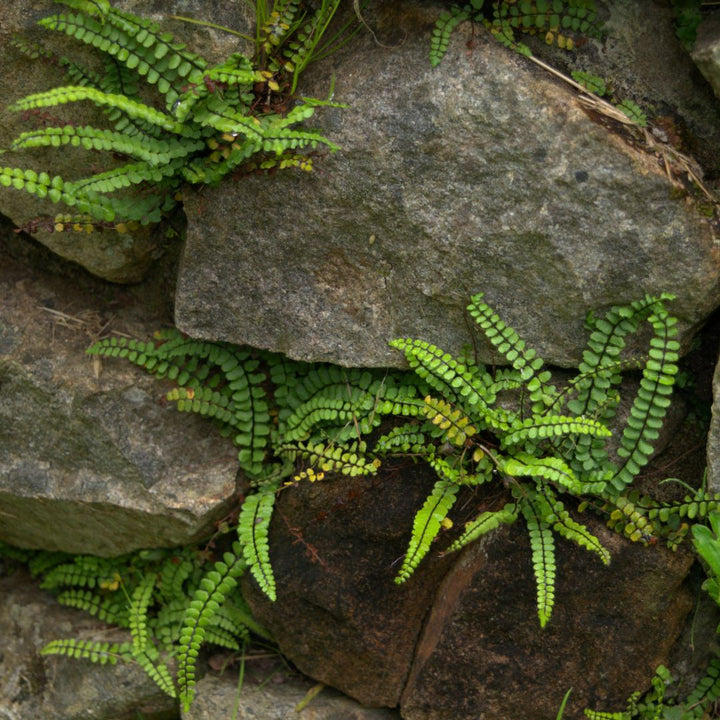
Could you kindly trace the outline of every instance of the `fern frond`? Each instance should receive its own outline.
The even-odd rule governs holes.
[[[499,458],[501,472],[513,477],[533,477],[540,480],[546,480],[564,488],[575,494],[580,494],[584,488],[571,469],[562,459],[553,456],[537,457],[521,451],[508,458]]]
[[[659,435],[659,430],[671,401],[670,397],[678,370],[679,344],[674,338],[677,334],[676,319],[668,314],[662,307],[657,307],[655,312],[648,319],[654,330],[654,335],[650,342],[649,356],[645,364],[637,395],[631,408],[627,423],[622,435],[617,453],[623,460],[618,471],[611,481],[613,488],[618,491],[631,482],[639,471],[648,461],[653,451],[652,443]]]
[[[207,624],[237,584],[237,579],[243,572],[247,566],[240,547],[237,543],[233,548],[234,553],[226,553],[222,561],[216,562],[213,568],[201,581],[189,604],[180,634],[179,642],[181,649],[178,659],[177,679],[179,690],[179,697],[185,711],[189,709],[195,694],[196,663],[199,651],[205,636]]]
[[[420,562],[429,550],[432,542],[440,531],[441,525],[455,501],[459,486],[455,483],[445,480],[438,480],[423,506],[418,512],[414,519],[411,539],[401,567],[395,579],[396,584],[404,583],[412,574]]]
[[[550,619],[554,605],[556,566],[553,534],[550,525],[546,519],[550,513],[551,509],[546,500],[536,493],[529,493],[524,502],[519,503],[528,529],[532,554],[532,561],[537,589],[537,610],[541,627],[545,626]]]
[[[82,86],[64,86],[50,90],[30,95],[20,99],[10,106],[9,110],[22,111],[42,107],[52,107],[72,102],[88,100],[101,107],[117,108],[130,117],[144,121],[176,135],[195,138],[199,135],[196,131],[181,123],[169,116],[143,103],[132,100],[123,95],[103,92],[95,88]]]
[[[89,126],[77,126],[67,125],[62,127],[51,127],[25,132],[18,136],[11,145],[12,150],[27,148],[70,145],[90,150],[101,150],[118,153],[139,159],[153,167],[166,165],[175,159],[184,157],[205,147],[201,140],[185,142],[165,140],[152,140],[130,136],[126,133],[94,128]]]
[[[462,534],[452,543],[446,552],[453,552],[461,549],[480,537],[497,528],[501,523],[512,524],[517,518],[517,506],[514,504],[506,504],[502,510],[494,511],[485,511],[472,520],[466,523]]]
[[[519,373],[521,379],[531,394],[541,390],[543,379],[540,373],[544,362],[533,348],[528,348],[526,344],[513,329],[506,325],[494,311],[482,300],[483,294],[479,293],[473,296],[467,309],[487,338],[496,348]]]
[[[139,650],[133,647],[133,661],[137,663],[151,680],[164,692],[171,697],[176,698],[177,694],[171,673],[166,664],[158,661],[159,655],[155,648],[147,648],[143,650]]]
[[[455,29],[460,23],[470,19],[471,15],[467,8],[454,5],[448,11],[444,11],[437,20],[432,33],[429,53],[430,63],[431,67],[436,67],[442,60],[447,52],[451,35]]]
[[[499,431],[506,429],[508,420],[507,413],[500,409],[491,409],[490,405],[495,399],[490,390],[492,378],[484,373],[471,372],[448,353],[431,343],[422,340],[398,338],[388,344],[404,353],[410,367],[424,381],[448,400],[459,404],[469,410],[479,413],[487,425]]]
[[[82,610],[96,617],[101,621],[123,627],[129,627],[128,613],[125,604],[112,597],[108,597],[89,590],[71,589],[60,593],[56,598],[60,604]]]
[[[301,442],[289,443],[284,443],[277,449],[280,454],[292,459],[303,458],[311,465],[317,467],[324,472],[336,472],[352,477],[376,473],[380,463],[376,458],[371,459],[366,456],[367,448],[365,441],[357,441],[347,445],[334,446],[321,443],[305,443]]]
[[[81,640],[73,638],[52,640],[40,650],[40,655],[62,655],[78,659],[87,659],[94,663],[115,665],[119,661],[127,662],[131,660],[131,643],[115,643]]]
[[[149,645],[148,622],[148,608],[151,602],[155,583],[155,575],[149,572],[145,574],[133,591],[128,609],[129,623],[132,639],[133,653],[140,653],[145,651]]]
[[[503,447],[520,444],[529,440],[535,441],[553,438],[559,438],[570,435],[590,435],[601,438],[607,438],[612,435],[611,431],[602,424],[594,420],[581,417],[559,416],[550,415],[541,417],[535,416],[523,420],[517,419],[511,424],[507,434],[503,436],[502,441]]]
[[[477,429],[472,425],[470,419],[462,410],[455,408],[445,401],[427,396],[425,400],[425,414],[427,419],[444,431],[443,437],[456,446],[463,447],[468,439],[477,433]]]
[[[276,601],[276,586],[269,555],[269,546],[268,535],[276,494],[276,488],[272,485],[248,496],[244,501],[240,510],[237,529],[239,541],[242,545],[243,556],[252,574],[261,589],[270,600]]]
[[[685,707],[693,709],[693,718],[701,718],[705,716],[704,712],[710,709],[711,705],[717,701],[720,697],[720,657],[712,658],[704,675],[698,682],[692,692],[689,694],[684,703]]]
[[[386,453],[390,452],[397,453],[406,453],[420,455],[426,455],[429,451],[425,434],[421,431],[418,425],[414,423],[407,423],[393,428],[390,432],[380,437],[376,443],[374,449],[374,453]]]
[[[610,561],[610,553],[602,544],[599,539],[588,530],[586,526],[574,520],[562,503],[555,497],[547,498],[554,512],[545,519],[552,525],[554,531],[565,538],[596,554],[606,566]]]

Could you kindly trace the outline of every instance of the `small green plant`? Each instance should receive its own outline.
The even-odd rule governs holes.
[[[44,655],[60,655],[101,664],[133,663],[139,665],[162,690],[172,697],[176,696],[175,683],[167,661],[177,655],[182,642],[198,647],[197,638],[231,650],[239,650],[250,632],[268,641],[271,637],[253,618],[247,605],[235,585],[227,589],[212,618],[201,628],[195,628],[189,639],[182,620],[193,613],[198,597],[210,586],[215,575],[227,567],[227,576],[237,578],[245,566],[233,552],[214,563],[210,572],[203,566],[207,563],[203,552],[194,548],[145,550],[113,558],[42,551],[21,553],[0,543],[0,554],[26,562],[33,576],[41,578],[40,587],[55,594],[60,604],[85,611],[107,624],[129,630],[129,641],[114,642],[93,639],[65,638],[51,641],[40,652]]]
[[[609,88],[609,83],[602,77],[583,71],[573,71],[572,77],[575,81],[584,87],[588,92],[601,98],[610,95]],[[618,99],[614,97],[610,97],[611,102],[634,124],[645,128],[648,124],[647,114],[634,101],[627,99]]]
[[[314,12],[302,13],[299,0],[277,0],[270,8],[265,0],[257,0],[258,23],[254,58],[236,52],[217,66],[185,48],[155,23],[112,7],[107,0],[60,0],[73,11],[44,18],[39,24],[95,48],[105,58],[104,73],[96,73],[65,58],[53,58],[46,51],[18,42],[18,47],[35,57],[51,58],[65,68],[72,84],[27,96],[15,102],[10,109],[32,116],[46,108],[87,101],[102,109],[110,123],[109,129],[69,124],[28,130],[12,141],[11,150],[67,146],[105,152],[106,168],[90,176],[71,180],[51,172],[0,166],[0,187],[15,188],[69,207],[75,216],[64,222],[39,222],[36,226],[52,229],[111,227],[125,232],[129,224],[157,223],[176,203],[176,193],[182,184],[214,184],[253,161],[258,168],[312,167],[312,160],[304,151],[322,146],[335,151],[336,146],[320,134],[297,127],[326,102],[309,98],[294,98],[299,75],[310,62],[332,49],[324,36],[340,0],[324,0]],[[154,106],[141,99],[140,81],[157,91],[158,103]]]
[[[497,40],[523,54],[530,55],[530,49],[516,38],[516,31],[526,34],[543,34],[546,43],[568,50],[574,49],[578,36],[598,35],[597,14],[594,0],[501,0],[487,4],[482,0],[473,0],[463,6],[455,5],[448,11],[443,12],[437,21],[431,40],[430,62],[433,67],[438,65],[446,53],[453,30],[462,22],[470,20],[483,24]]]

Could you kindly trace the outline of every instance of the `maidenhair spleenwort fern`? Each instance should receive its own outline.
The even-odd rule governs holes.
[[[471,20],[483,24],[497,40],[523,54],[530,54],[530,50],[516,38],[516,31],[526,34],[542,34],[547,43],[568,50],[573,49],[578,38],[598,34],[596,6],[594,0],[500,0],[490,3],[483,0],[472,0],[464,5],[456,5],[441,14],[437,21],[431,38],[430,63],[434,67],[439,64],[446,53],[453,30],[462,22]]]
[[[37,552],[28,560],[32,574],[41,578],[41,587],[54,593],[61,604],[86,611],[105,623],[129,630],[131,640],[116,642],[102,640],[71,638],[53,640],[42,649],[42,655],[61,655],[102,664],[131,663],[139,665],[162,690],[174,698],[179,694],[167,661],[174,656],[178,659],[178,685],[181,698],[191,693],[194,682],[194,658],[202,640],[236,651],[247,638],[249,630],[266,639],[270,636],[252,617],[248,607],[236,588],[236,578],[246,568],[241,555],[229,553],[208,572],[202,566],[200,551],[192,548],[172,550],[148,550],[114,558],[70,555],[58,552]],[[193,621],[201,615],[203,624],[199,627]],[[207,605],[212,607],[213,613],[202,612]]]
[[[110,227],[125,231],[130,223],[156,223],[175,204],[177,191],[183,183],[200,184],[216,183],[257,156],[259,167],[312,167],[312,160],[302,152],[322,145],[334,151],[336,146],[320,134],[297,127],[325,103],[311,98],[296,98],[289,110],[287,100],[295,91],[299,74],[322,48],[321,39],[339,4],[339,0],[323,0],[321,7],[288,24],[282,19],[300,3],[276,0],[269,15],[278,22],[269,26],[267,0],[258,0],[258,44],[255,58],[236,53],[215,66],[174,40],[155,23],[112,7],[107,0],[61,0],[71,11],[42,19],[40,25],[95,48],[107,62],[101,76],[62,57],[57,62],[67,70],[71,84],[18,99],[9,109],[27,113],[77,102],[91,102],[106,114],[111,127],[101,128],[68,124],[56,127],[42,127],[22,133],[13,141],[10,150],[29,150],[48,147],[67,147],[104,152],[107,167],[92,175],[74,179],[17,167],[0,167],[0,187],[16,189],[69,206],[76,215],[71,222],[35,223],[36,227],[51,229]],[[158,92],[158,107],[143,101],[138,90],[141,79]],[[48,54],[18,41],[15,46],[36,57]]]
[[[295,363],[276,355],[188,339],[176,331],[163,332],[155,343],[109,337],[91,348],[90,353],[123,357],[179,385],[168,397],[182,410],[196,412],[213,419],[238,445],[240,465],[257,488],[242,506],[237,527],[243,558],[260,587],[273,601],[278,593],[270,559],[269,531],[276,494],[301,463],[323,472],[357,476],[373,475],[385,457],[409,455],[425,461],[438,475],[437,483],[413,522],[408,549],[395,581],[407,582],[448,522],[448,516],[460,487],[499,482],[508,495],[501,509],[483,512],[469,522],[448,550],[457,551],[502,524],[521,519],[528,525],[541,625],[551,618],[555,584],[554,535],[570,540],[608,562],[610,557],[597,538],[572,516],[566,505],[570,497],[607,513],[610,526],[633,540],[648,541],[669,525],[660,518],[683,513],[680,506],[666,512],[634,497],[629,489],[634,477],[648,461],[672,392],[678,354],[675,321],[664,308],[671,296],[650,297],[587,319],[590,336],[577,377],[557,388],[539,356],[476,294],[468,308],[477,325],[511,367],[491,372],[467,356],[455,357],[427,341],[403,338],[390,343],[404,354],[413,373],[344,369],[329,365]],[[615,414],[622,371],[628,367],[643,369],[637,393],[613,456],[608,452],[609,422]],[[625,339],[646,321],[654,333],[645,358],[623,358]],[[390,416],[394,425],[378,438],[375,431]]]

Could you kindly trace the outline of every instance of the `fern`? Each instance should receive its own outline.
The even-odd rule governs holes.
[[[413,524],[412,534],[406,555],[395,579],[396,583],[401,584],[409,578],[422,559],[428,552],[432,543],[440,529],[442,523],[455,501],[459,486],[447,480],[437,480],[432,492],[416,515]]]
[[[541,358],[477,294],[467,308],[486,338],[511,366],[493,373],[466,354],[455,357],[427,340],[396,338],[390,345],[404,353],[413,375],[298,363],[266,353],[253,353],[223,344],[190,340],[173,330],[164,333],[154,342],[109,338],[91,347],[90,352],[110,357],[122,357],[179,385],[168,396],[180,408],[212,419],[240,445],[240,464],[257,486],[241,507],[238,528],[242,556],[262,591],[273,601],[277,594],[270,556],[269,531],[277,488],[333,472],[352,477],[375,475],[383,457],[405,455],[427,462],[439,479],[415,517],[406,555],[396,580],[403,583],[412,575],[438,535],[460,487],[499,481],[510,497],[503,510],[481,513],[469,522],[450,550],[457,550],[502,524],[523,517],[530,535],[541,625],[550,621],[555,593],[554,533],[597,555],[605,564],[610,556],[597,538],[571,516],[561,497],[576,498],[581,507],[591,504],[609,517],[609,525],[632,540],[648,542],[661,531],[669,542],[678,542],[686,526],[681,518],[713,508],[714,499],[693,498],[670,509],[636,497],[628,489],[639,469],[649,460],[677,372],[678,347],[674,320],[663,307],[672,296],[650,297],[587,319],[590,336],[577,377],[558,390]],[[617,408],[622,370],[642,366],[642,379],[617,451],[619,463],[611,462],[605,446],[611,434],[607,426]],[[641,322],[648,321],[653,333],[646,359],[623,357],[626,336],[637,331]],[[399,421],[368,445],[366,438],[393,417]],[[673,522],[661,524],[672,512]],[[297,472],[298,463],[309,469]]]
[[[546,43],[567,50],[575,49],[578,37],[598,36],[597,12],[594,0],[499,0],[487,5],[481,0],[473,0],[463,6],[454,6],[448,11],[444,11],[437,20],[431,37],[430,62],[433,67],[439,64],[447,51],[451,34],[459,23],[468,20],[482,23],[500,43],[525,55],[531,55],[530,49],[516,38],[516,31],[526,34],[542,34]]]
[[[554,604],[556,568],[553,536],[550,523],[546,518],[551,515],[550,509],[544,498],[538,493],[529,492],[520,507],[527,526],[530,540],[533,567],[537,589],[537,609],[540,626],[544,627],[550,619]]]
[[[178,660],[178,671],[177,676],[180,700],[187,713],[195,694],[196,663],[200,648],[206,635],[206,626],[218,611],[224,601],[236,586],[238,577],[244,572],[246,565],[239,547],[233,547],[234,553],[226,553],[222,561],[216,562],[213,569],[203,577],[186,611],[185,618],[179,639],[181,650]]]
[[[74,639],[61,639],[52,641],[42,648],[41,655],[64,655],[72,658],[89,660],[94,663],[115,665],[119,661],[126,661],[132,657],[131,648],[131,643],[123,643],[119,644],[99,641],[80,640]]]
[[[273,571],[270,563],[268,535],[270,522],[275,499],[275,487],[271,486],[249,496],[243,503],[238,520],[238,536],[243,549],[243,555],[245,560],[262,591],[272,600],[276,600],[276,588]]]
[[[295,88],[300,73],[312,59],[340,2],[326,0],[309,21],[288,27],[273,50],[287,55],[280,67],[259,48],[255,59],[236,53],[215,66],[186,48],[152,21],[113,8],[110,4],[60,0],[73,11],[44,18],[39,25],[92,47],[106,60],[104,74],[98,74],[18,40],[17,47],[30,56],[52,58],[65,67],[72,84],[20,98],[9,108],[18,112],[79,102],[92,102],[104,112],[113,127],[105,128],[62,126],[22,133],[11,145],[13,150],[68,146],[120,155],[134,160],[119,167],[111,166],[94,175],[74,182],[45,172],[34,178],[31,170],[7,167],[0,169],[0,186],[23,191],[64,204],[103,223],[156,223],[174,206],[176,192],[182,183],[215,183],[254,156],[268,154],[277,158],[277,167],[293,167],[297,151],[322,145],[333,151],[337,147],[320,134],[296,128],[313,115],[318,106],[330,104],[307,98],[288,111],[275,109]],[[141,79],[162,97],[162,110],[142,100],[137,87]],[[276,100],[260,105],[255,93],[264,83]],[[286,76],[292,76],[292,87],[282,87]],[[278,0],[278,6],[289,5]]]

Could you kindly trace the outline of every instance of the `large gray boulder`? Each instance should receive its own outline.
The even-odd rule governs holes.
[[[148,294],[138,297],[90,280],[83,286],[30,267],[1,253],[0,278],[0,541],[24,547],[103,555],[119,555],[138,548],[188,544],[212,533],[214,523],[232,509],[236,486],[237,460],[235,449],[200,418],[183,416],[161,402],[165,385],[123,360],[94,364],[84,351],[98,333],[112,331],[148,338],[168,317],[166,304]]]
[[[364,35],[310,71],[302,90],[323,98],[336,78],[334,99],[348,104],[348,108],[318,110],[317,127],[342,147],[335,155],[316,160],[316,173],[245,177],[240,182],[185,195],[189,226],[176,297],[176,323],[191,335],[229,340],[284,352],[294,358],[371,366],[394,365],[402,361],[386,344],[397,336],[423,337],[454,352],[472,339],[464,309],[470,294],[483,291],[490,305],[549,361],[564,365],[576,363],[585,340],[583,321],[588,311],[666,290],[678,296],[671,310],[679,316],[683,342],[719,302],[717,249],[709,223],[678,194],[661,161],[622,127],[602,122],[582,109],[575,92],[527,60],[492,41],[478,27],[462,26],[453,34],[448,55],[439,67],[431,70],[426,55],[437,7],[408,2],[388,4],[375,20],[381,37],[390,29],[405,31],[404,41],[388,49]],[[496,360],[481,341],[478,350],[483,360]]]

